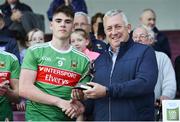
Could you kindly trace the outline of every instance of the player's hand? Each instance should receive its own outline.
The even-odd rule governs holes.
[[[80,100],[84,100],[85,99],[84,95],[83,90],[77,89],[73,89],[71,93],[71,97],[74,99]]]
[[[75,118],[82,114],[83,112],[84,114],[85,109],[84,105],[79,101],[76,99],[72,99],[70,103],[71,104],[71,108],[66,110],[65,113],[65,114],[71,118]]]
[[[18,104],[16,104],[17,110],[24,111],[25,111],[25,107],[26,109],[25,105],[25,101],[24,100],[20,100],[22,101]]]
[[[74,108],[75,105],[78,109],[76,111],[76,116],[78,116],[84,113],[85,109],[84,105],[78,100],[74,99],[72,99],[71,104],[72,104]]]
[[[9,88],[9,85],[8,85],[4,84],[6,85],[0,86],[0,96],[4,96],[7,92]]]
[[[77,116],[76,112],[78,108],[78,106],[70,103],[72,102],[70,99],[70,101],[62,99],[57,102],[57,107],[61,108],[64,113],[65,111],[65,114],[71,118],[73,118]]]

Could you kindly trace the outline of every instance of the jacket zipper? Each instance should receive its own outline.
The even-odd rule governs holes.
[[[108,99],[109,99],[109,121],[111,121],[111,100],[110,95]],[[112,61],[112,65],[111,70],[110,78],[109,87],[111,84],[111,80],[114,68],[113,65],[113,61],[111,60]]]
[[[111,69],[110,78],[109,87],[111,85],[113,72],[115,67],[117,56],[114,57],[114,55],[112,55],[111,60],[112,65]],[[112,117],[111,116],[111,99],[109,95],[109,120],[110,122]]]
[[[111,100],[110,95],[108,99],[109,99],[109,121],[111,121]],[[111,83],[111,78],[110,81]]]

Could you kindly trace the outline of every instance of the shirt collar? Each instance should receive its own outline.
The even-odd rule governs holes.
[[[108,51],[111,56],[115,54],[116,56],[118,54],[119,50],[120,47],[119,46],[116,50],[116,52],[113,52],[111,45],[108,50]]]

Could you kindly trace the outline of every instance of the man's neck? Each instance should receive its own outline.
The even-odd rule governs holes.
[[[64,40],[52,39],[51,43],[53,47],[59,50],[64,51],[68,50],[70,48],[69,39]]]
[[[113,53],[117,53],[118,52],[120,47],[110,47],[110,49]]]

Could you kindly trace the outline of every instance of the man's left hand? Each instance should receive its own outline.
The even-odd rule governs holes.
[[[97,99],[95,98],[100,98],[106,96],[106,87],[97,83],[92,82],[88,82],[90,83],[86,83],[91,86],[92,86],[92,88],[88,90],[85,90],[83,91],[86,97],[88,98]]]

